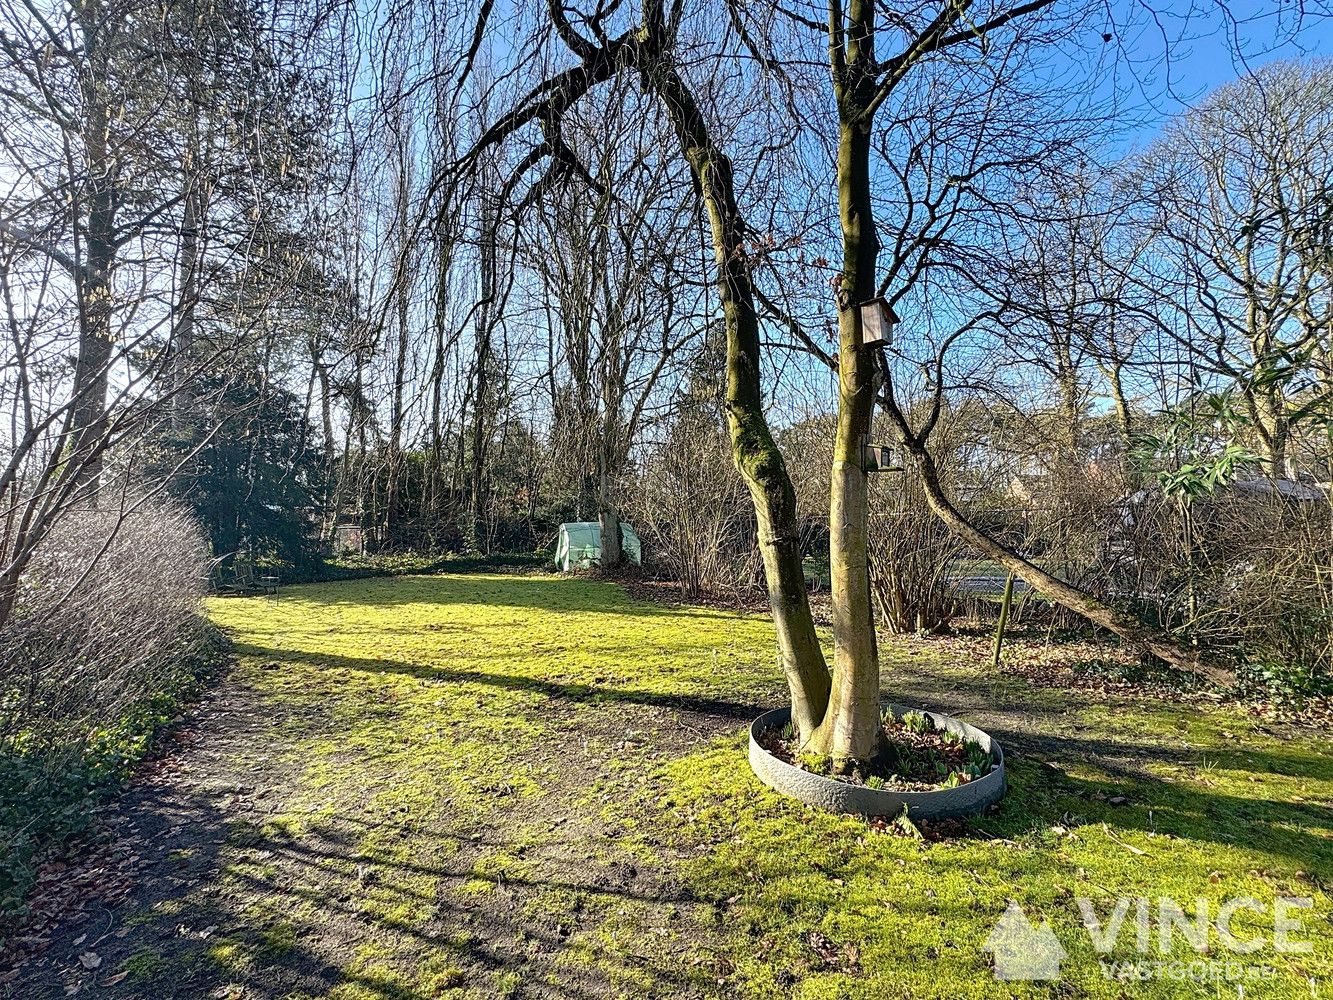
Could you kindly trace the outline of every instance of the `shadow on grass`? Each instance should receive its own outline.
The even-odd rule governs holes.
[[[634,600],[614,581],[554,576],[525,576],[506,573],[482,576],[451,569],[435,575],[363,578],[352,596],[339,580],[331,584],[296,585],[283,590],[279,599],[294,598],[311,605],[350,605],[386,608],[407,605],[481,605],[555,612],[629,616],[642,619],[681,618],[738,621],[746,617],[743,612],[723,612],[709,609]]]
[[[1106,822],[1118,828],[1256,849],[1290,859],[1309,870],[1333,870],[1333,809],[1324,804],[1232,795],[1153,774],[1149,765],[1171,765],[1205,778],[1209,767],[1223,766],[1260,773],[1312,778],[1328,771],[1329,758],[1305,752],[1244,749],[1216,752],[1152,742],[1144,739],[1064,735],[1042,726],[1062,719],[1060,693],[1048,688],[1047,706],[1034,711],[1031,704],[1012,709],[1001,702],[992,703],[982,714],[966,713],[1004,745],[1014,771],[1011,791],[999,815],[977,823],[977,829],[991,835],[1009,837],[1071,821],[1071,811],[1092,822]],[[518,675],[433,667],[411,663],[240,646],[241,654],[380,673],[399,673],[440,682],[476,684],[535,694],[575,704],[632,704],[685,711],[723,723],[746,724],[763,710],[763,706],[719,698],[663,694],[609,685],[564,683]],[[991,690],[984,679],[949,679],[949,692],[965,703],[984,703]],[[934,709],[959,712],[958,707],[933,696],[917,700]],[[1063,770],[1067,767],[1087,767],[1105,778],[1078,778]],[[1108,805],[1109,798],[1126,796],[1125,805]]]
[[[667,694],[609,685],[563,682],[527,676],[478,670],[447,668],[402,661],[278,649],[238,643],[234,649],[241,655],[275,662],[292,661],[319,667],[351,669],[374,674],[398,674],[441,683],[479,684],[512,691],[525,692],[581,704],[625,703],[680,710],[720,720],[749,721],[766,709],[750,703],[695,695]]]
[[[552,834],[537,849],[556,858],[550,877],[524,873],[479,875],[478,860],[514,846],[477,828],[444,824],[423,830],[416,816],[394,822],[283,812],[309,821],[296,833],[238,805],[231,792],[165,786],[135,788],[123,806],[142,842],[145,865],[130,903],[60,927],[46,960],[26,967],[22,979],[0,988],[0,998],[58,1000],[77,981],[113,1000],[188,1000],[216,996],[264,1000],[336,995],[352,1000],[437,1000],[442,996],[515,996],[570,1000],[603,1000],[635,985],[635,995],[687,998],[713,995],[698,988],[699,972],[664,949],[610,946],[599,930],[603,917],[634,904],[654,926],[677,926],[691,906],[709,910],[688,892],[641,873],[633,865],[575,861],[587,845]],[[101,962],[97,972],[82,970],[77,956],[92,950]],[[395,847],[410,842],[413,858],[396,857]]]

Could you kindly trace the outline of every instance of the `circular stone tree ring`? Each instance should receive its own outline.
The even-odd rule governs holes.
[[[937,728],[977,743],[991,754],[992,768],[986,775],[956,787],[919,791],[878,789],[806,771],[777,758],[761,745],[760,738],[773,730],[781,729],[790,719],[790,708],[779,708],[760,715],[750,726],[749,759],[752,768],[761,781],[779,792],[811,805],[835,812],[877,816],[901,816],[905,806],[910,819],[943,819],[979,814],[1002,797],[1007,789],[1002,747],[986,733],[957,719],[936,713],[926,712]],[[913,709],[892,703],[888,707],[898,719]]]

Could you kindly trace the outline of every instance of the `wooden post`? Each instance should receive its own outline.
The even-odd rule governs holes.
[[[1007,625],[1011,607],[1015,580],[1015,574],[1011,572],[1007,575],[995,638],[992,665],[993,669],[998,670],[1000,666],[1004,632]]]

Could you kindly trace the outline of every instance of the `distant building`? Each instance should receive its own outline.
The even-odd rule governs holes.
[[[1297,501],[1313,501],[1328,500],[1328,495],[1320,485],[1310,482],[1305,482],[1289,479],[1270,479],[1263,476],[1235,480],[1229,485],[1233,490],[1253,495],[1279,495],[1287,499]]]

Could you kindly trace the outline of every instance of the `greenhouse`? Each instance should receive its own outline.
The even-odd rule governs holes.
[[[562,571],[589,567],[600,562],[601,554],[601,531],[599,522],[569,522],[561,525],[558,533],[554,560],[557,567]],[[633,527],[621,521],[622,544],[624,559],[637,565],[641,563],[641,542]]]

